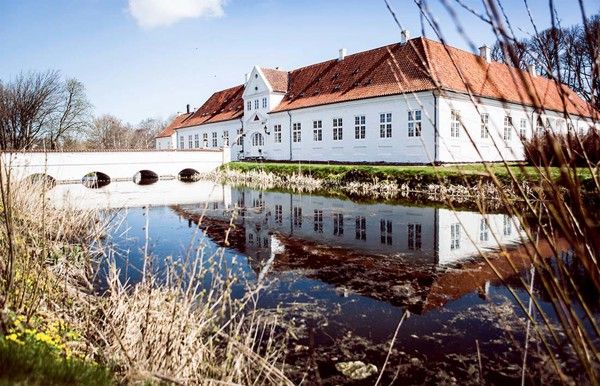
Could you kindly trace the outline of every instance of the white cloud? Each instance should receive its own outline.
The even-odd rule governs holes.
[[[185,18],[210,17],[219,17],[224,15],[223,7],[228,0],[129,0],[129,11],[136,20],[139,25],[145,28],[151,28],[171,25]]]

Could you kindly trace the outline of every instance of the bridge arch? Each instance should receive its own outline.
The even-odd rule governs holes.
[[[96,171],[92,172],[88,173],[82,177],[82,184],[87,187],[94,189],[103,187],[109,185],[112,179],[106,174],[102,172]]]
[[[199,174],[200,173],[196,170],[191,168],[185,168],[178,173],[178,179],[182,181],[188,182],[192,182],[195,181],[195,176]]]
[[[133,177],[133,181],[135,184],[142,185],[149,185],[154,183],[158,181],[159,179],[159,175],[154,172],[150,170],[139,170]]]

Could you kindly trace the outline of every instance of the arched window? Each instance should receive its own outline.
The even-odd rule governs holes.
[[[262,134],[260,133],[254,133],[252,136],[252,145],[255,146],[264,146],[264,139]]]

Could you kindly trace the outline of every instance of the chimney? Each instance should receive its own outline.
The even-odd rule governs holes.
[[[536,77],[537,76],[537,72],[534,64],[529,64],[527,67],[528,71],[532,77]]]
[[[491,52],[490,47],[486,46],[488,45],[484,45],[480,47],[479,46],[480,57],[484,59],[487,63],[491,63]]]
[[[190,114],[190,104],[187,104],[186,109],[187,107],[187,114]]]
[[[407,42],[410,38],[410,32],[407,30],[402,30],[401,33],[401,43],[403,44],[407,43]]]
[[[339,50],[339,57],[338,59],[339,61],[344,60],[347,54],[347,50],[346,48],[342,48],[340,49]]]

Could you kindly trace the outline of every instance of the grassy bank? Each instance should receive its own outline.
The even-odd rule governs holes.
[[[489,164],[490,173],[483,164],[467,164],[438,166],[424,165],[403,165],[325,164],[295,163],[254,162],[232,162],[224,166],[225,169],[242,172],[261,171],[281,176],[290,176],[294,174],[299,174],[329,181],[342,182],[371,182],[375,180],[384,181],[393,181],[397,183],[437,183],[441,180],[451,183],[477,183],[482,180],[489,180],[492,173],[503,183],[508,183],[512,181],[511,173],[519,181],[538,182],[545,174],[557,181],[561,178],[560,167],[551,167],[541,173],[535,167],[515,164],[510,164],[508,168],[501,164]],[[576,173],[580,181],[589,180],[592,176],[590,170],[586,168],[579,168]]]

